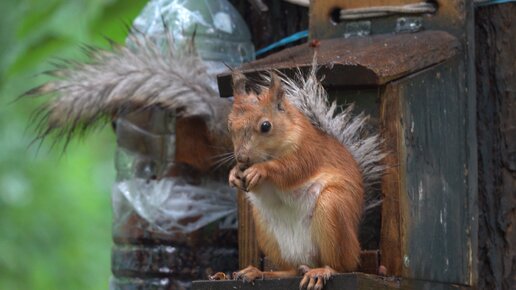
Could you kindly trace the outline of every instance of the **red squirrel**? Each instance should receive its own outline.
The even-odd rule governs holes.
[[[358,236],[358,229],[364,205],[364,188],[361,170],[352,155],[337,139],[314,126],[308,118],[286,98],[281,80],[275,73],[271,74],[270,86],[259,93],[246,92],[246,77],[240,73],[233,73],[234,104],[227,121],[234,147],[234,154],[238,164],[230,171],[229,184],[244,191],[252,205],[259,246],[266,256],[283,271],[263,272],[252,266],[235,273],[234,278],[250,281],[260,278],[276,278],[296,276],[299,270],[304,275],[299,287],[311,289],[322,289],[326,281],[335,273],[354,271],[359,263],[360,247]]]

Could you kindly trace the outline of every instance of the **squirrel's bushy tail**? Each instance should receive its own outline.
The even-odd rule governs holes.
[[[385,168],[381,161],[385,158],[386,154],[382,149],[382,144],[381,139],[378,133],[373,133],[371,129],[367,125],[367,120],[370,118],[362,112],[356,115],[353,114],[353,103],[345,108],[338,106],[336,102],[330,102],[326,91],[319,80],[316,75],[317,69],[314,56],[314,63],[310,71],[306,76],[299,70],[294,78],[288,78],[282,74],[282,80],[285,85],[285,93],[289,100],[303,113],[311,120],[312,124],[328,134],[334,137],[344,145],[345,145],[357,162],[363,174],[366,197],[366,208],[374,207],[379,204],[380,200],[374,193],[379,191],[374,188],[379,182]]]
[[[56,95],[53,99],[41,108],[36,116],[38,123],[38,137],[43,138],[50,134],[55,134],[59,138],[68,140],[76,133],[82,133],[103,120],[115,117],[121,112],[127,112],[144,109],[155,105],[187,117],[192,116],[202,116],[212,130],[225,130],[222,119],[226,116],[230,106],[229,101],[218,97],[218,93],[212,88],[213,76],[208,74],[206,66],[193,49],[175,50],[171,38],[163,47],[143,35],[131,34],[128,39],[131,44],[115,46],[110,50],[86,48],[90,61],[85,63],[66,61],[47,73],[57,78],[25,94],[29,96]]]

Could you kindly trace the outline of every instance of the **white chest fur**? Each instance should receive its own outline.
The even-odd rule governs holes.
[[[316,266],[318,252],[313,239],[311,231],[312,215],[321,187],[318,183],[312,184],[307,184],[292,192],[280,192],[276,187],[268,183],[261,185],[252,192],[247,193],[249,200],[258,211],[265,222],[265,227],[269,234],[276,238],[283,259],[295,265],[299,265],[304,264],[310,266]]]

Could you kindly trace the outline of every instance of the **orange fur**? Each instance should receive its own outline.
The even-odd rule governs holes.
[[[305,255],[313,255],[318,267],[330,267],[339,272],[355,271],[359,261],[360,247],[358,239],[358,227],[363,208],[363,178],[357,163],[347,149],[334,138],[315,128],[305,116],[284,97],[279,80],[273,74],[271,87],[258,94],[245,92],[241,83],[242,76],[234,76],[235,102],[229,117],[229,123],[237,161],[241,163],[235,167],[230,177],[230,183],[245,190],[257,189],[264,183],[272,184],[276,188],[288,194],[299,192],[310,195],[309,190],[302,189],[307,183],[320,185],[318,198],[314,202],[310,230],[317,252]],[[300,266],[285,259],[279,249],[278,242],[268,229],[276,225],[264,223],[265,217],[255,209],[253,213],[261,249],[281,269],[292,269]],[[265,121],[272,123],[272,129],[265,133],[260,131],[261,125]]]
[[[200,180],[203,175],[210,174],[215,177],[227,175],[227,168],[223,166],[219,166],[221,172],[214,171],[216,167],[221,155],[230,151],[231,145],[231,141],[227,135],[222,134],[214,135],[209,129],[205,121],[200,117],[176,117],[176,128],[175,158],[175,166],[172,167],[167,175],[174,176],[185,176],[195,181]]]
[[[175,161],[179,163],[185,163],[205,173],[212,165],[210,161],[217,153],[216,149],[213,145],[208,129],[204,120],[200,117],[178,118],[176,120],[176,142]]]

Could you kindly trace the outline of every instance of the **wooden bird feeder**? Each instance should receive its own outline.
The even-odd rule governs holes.
[[[474,218],[476,214],[477,178],[476,117],[472,45],[473,1],[455,0],[421,1],[413,0],[313,0],[310,5],[309,39],[307,43],[286,49],[242,66],[240,70],[250,76],[276,68],[288,75],[293,75],[297,69],[306,70],[311,68],[314,53],[317,54],[318,73],[331,98],[342,104],[355,103],[358,112],[365,111],[372,115],[372,126],[380,131],[385,141],[385,149],[389,154],[385,161],[388,168],[380,184],[383,203],[378,215],[381,222],[377,229],[379,238],[376,247],[362,253],[362,271],[376,274],[379,265],[386,267],[388,276],[403,277],[399,280],[381,279],[374,275],[350,274],[339,277],[330,283],[327,289],[372,289],[376,287],[414,289],[425,287],[447,289],[455,285],[467,289],[476,283],[476,257],[477,224]],[[240,266],[263,265],[256,241],[249,205],[240,193],[239,206],[239,244]],[[351,12],[370,7],[391,11],[407,5],[422,5],[430,9],[422,13],[388,13],[380,15],[363,13],[362,17],[350,18]],[[239,290],[252,288],[239,282],[194,282],[194,289],[226,289],[238,285]],[[258,282],[254,289],[297,289],[296,278],[285,282]],[[221,97],[231,96],[230,74],[218,76]]]

